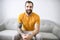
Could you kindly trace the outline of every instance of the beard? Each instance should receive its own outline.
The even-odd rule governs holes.
[[[30,10],[26,10],[26,12],[29,16],[32,12],[31,8]]]

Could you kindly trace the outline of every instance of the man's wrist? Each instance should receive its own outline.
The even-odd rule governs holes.
[[[27,33],[32,37],[34,36],[32,32]]]
[[[27,33],[30,35],[32,35],[32,32]]]

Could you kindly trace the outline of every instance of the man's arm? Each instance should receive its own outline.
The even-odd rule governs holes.
[[[37,34],[38,32],[39,34],[40,29],[40,25],[39,24],[35,24],[35,28],[34,31],[31,32],[31,36],[33,36]]]
[[[19,23],[18,26],[18,30],[17,28],[18,33],[22,35],[23,34],[24,34],[21,28],[22,27],[22,23]]]
[[[40,18],[39,15],[36,19],[36,20],[35,24],[34,29],[31,33],[31,36],[33,36],[37,34],[38,32],[39,34],[40,28]]]

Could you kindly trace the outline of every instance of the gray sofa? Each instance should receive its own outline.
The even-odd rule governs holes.
[[[60,27],[59,29],[60,26],[53,22],[49,20],[41,20],[40,28],[40,32],[36,35],[37,40],[54,40],[52,39],[56,40],[59,40],[60,38]],[[18,27],[17,19],[12,18],[14,19],[9,19],[4,22],[4,23],[0,25],[0,40],[14,40],[15,34],[16,36],[18,32],[17,31],[17,25]]]

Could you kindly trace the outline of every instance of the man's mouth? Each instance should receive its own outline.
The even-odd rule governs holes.
[[[31,14],[32,10],[26,10],[27,14]]]

